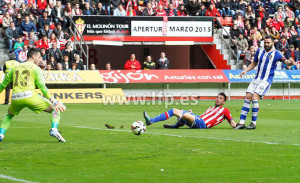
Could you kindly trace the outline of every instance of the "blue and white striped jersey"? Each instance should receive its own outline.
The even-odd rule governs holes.
[[[258,49],[255,55],[254,60],[258,65],[257,73],[256,74],[255,79],[269,82],[271,84],[273,80],[274,74],[275,68],[276,70],[276,65],[277,61],[281,61],[282,62],[287,59],[282,55],[280,51],[274,49],[269,52],[266,52],[266,50],[262,48],[261,48],[259,49]]]

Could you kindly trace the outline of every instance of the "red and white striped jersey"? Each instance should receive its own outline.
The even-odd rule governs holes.
[[[230,113],[229,109],[222,107],[211,107],[207,109],[206,112],[200,115],[200,118],[202,118],[206,124],[207,128],[210,128],[219,124],[225,120],[226,119],[229,123],[232,119],[231,112]]]

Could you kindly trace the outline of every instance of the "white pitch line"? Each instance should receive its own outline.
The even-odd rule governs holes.
[[[4,175],[0,174],[0,178],[14,181],[26,183],[36,183],[38,182],[34,182],[20,179],[9,176]]]
[[[144,132],[147,134],[162,136],[167,136],[183,138],[192,138],[205,139],[222,140],[228,141],[241,142],[258,143],[268,144],[273,145],[287,145],[296,146],[300,146],[300,144],[287,144],[275,142],[259,141],[246,140],[232,139],[227,138],[211,137],[191,136],[181,135],[169,134],[165,134],[149,132]],[[89,129],[100,130],[112,131],[123,132],[128,132],[132,133],[131,131],[127,130],[119,130],[115,129],[99,128],[88,127],[80,126],[74,126],[77,128]]]

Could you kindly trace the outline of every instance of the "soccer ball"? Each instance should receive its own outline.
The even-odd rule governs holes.
[[[141,121],[137,121],[133,123],[131,127],[132,132],[136,135],[140,135],[146,131],[146,127],[144,123]]]

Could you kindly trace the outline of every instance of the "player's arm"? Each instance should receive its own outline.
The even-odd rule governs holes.
[[[239,123],[234,123],[236,122],[232,119],[229,123],[234,129],[238,124]]]
[[[36,75],[35,81],[35,85],[40,89],[43,94],[45,98],[49,99],[50,103],[51,101],[54,107],[55,107],[56,111],[60,111],[63,112],[67,109],[66,108],[62,103],[58,101],[53,97],[51,95],[42,78],[42,74],[41,69],[37,67],[37,69],[35,69],[35,77]]]
[[[0,93],[6,88],[8,84],[12,82],[13,78],[13,72],[14,74],[13,68],[6,76],[5,74],[5,79],[4,80],[0,86]]]

